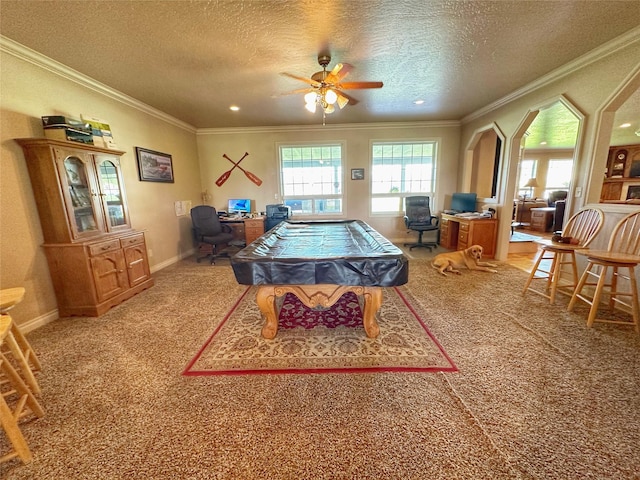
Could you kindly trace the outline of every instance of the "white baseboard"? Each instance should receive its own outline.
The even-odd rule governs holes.
[[[160,263],[152,265],[150,268],[151,273],[154,273],[178,262],[195,254],[195,248],[194,248],[164,261]]]
[[[59,319],[59,314],[57,308],[45,314],[20,324],[20,329],[23,333],[27,333],[54,321]]]

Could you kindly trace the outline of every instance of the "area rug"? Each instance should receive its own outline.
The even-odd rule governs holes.
[[[542,239],[541,238],[541,237],[536,236],[516,231],[511,235],[510,240],[510,242],[531,242]]]
[[[314,373],[343,373],[393,371],[398,372],[455,372],[457,368],[425,324],[423,311],[418,302],[410,299],[411,293],[405,288],[386,288],[383,292],[383,301],[378,320],[381,332],[377,339],[367,338],[362,323],[362,306],[357,296],[347,293],[330,309],[320,310],[307,308],[293,295],[288,294],[283,300],[280,312],[278,333],[274,339],[268,340],[261,336],[262,318],[255,300],[256,287],[249,287],[189,363],[182,374],[187,376],[249,374]]]

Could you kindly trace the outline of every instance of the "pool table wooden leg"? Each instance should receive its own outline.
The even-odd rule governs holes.
[[[364,301],[363,324],[366,334],[370,338],[376,338],[379,334],[381,332],[376,319],[378,310],[380,309],[382,302],[382,287],[364,287]]]
[[[278,327],[278,316],[276,310],[276,300],[275,287],[267,285],[265,286],[259,286],[256,297],[256,301],[265,322],[262,329],[262,336],[267,339],[273,339],[277,335]]]

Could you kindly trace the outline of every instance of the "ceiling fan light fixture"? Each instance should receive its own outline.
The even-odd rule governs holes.
[[[335,104],[338,99],[338,97],[336,93],[331,89],[326,89],[326,91],[324,95],[325,102],[330,105],[331,105]]]
[[[317,100],[317,96],[316,92],[315,92],[311,91],[313,92],[308,92],[308,93],[304,95],[305,102],[308,104],[311,103],[315,103]]]
[[[324,112],[324,113],[329,114],[333,113],[335,111],[335,107],[331,104],[325,104],[327,103],[323,104]]]
[[[342,95],[340,95],[339,97],[338,95],[337,102],[340,109],[344,108],[347,104],[348,104],[349,100],[348,98]]]
[[[305,106],[305,107],[309,112],[314,113],[316,112],[316,103],[315,101],[313,102],[307,102]]]

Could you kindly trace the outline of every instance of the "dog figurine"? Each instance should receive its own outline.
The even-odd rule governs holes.
[[[470,270],[477,270],[495,273],[498,271],[494,269],[497,265],[490,263],[480,261],[483,253],[483,247],[479,245],[474,245],[466,249],[458,251],[438,254],[432,261],[432,266],[438,270],[442,275],[446,276],[446,272],[451,272],[457,274],[461,273],[458,269],[466,267]]]

